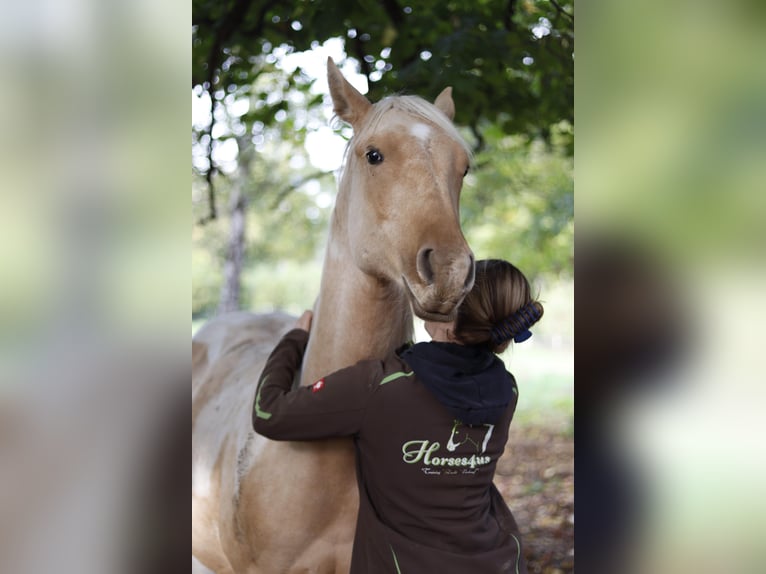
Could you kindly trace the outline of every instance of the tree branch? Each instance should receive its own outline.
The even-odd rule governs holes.
[[[213,147],[213,138],[212,134],[215,123],[215,117],[216,101],[214,96],[216,83],[221,78],[217,76],[222,56],[224,42],[229,39],[244,19],[253,0],[236,0],[232,8],[217,27],[207,60],[207,75],[205,88],[210,98],[211,121],[206,132],[209,137],[209,141],[207,157],[209,166],[205,178],[208,188],[209,214],[198,221],[201,226],[217,218],[215,190],[213,182],[213,177],[216,171],[212,157]],[[265,7],[261,14],[265,14]]]
[[[208,135],[208,143],[207,152],[208,168],[205,174],[205,180],[207,184],[208,192],[208,204],[209,206],[208,215],[202,218],[198,222],[199,225],[203,225],[217,218],[216,199],[216,193],[213,181],[213,177],[216,171],[212,155],[213,153],[213,138],[212,134],[215,123],[215,112],[216,106],[214,94],[215,91],[212,83],[209,82],[206,90],[211,101],[210,108],[211,119],[207,129],[203,132]]]
[[[212,139],[210,145],[210,149],[208,157],[210,163],[207,171],[205,175],[205,180],[207,184],[208,192],[208,202],[209,208],[208,215],[199,219],[197,224],[201,226],[217,218],[216,200],[215,189],[213,182],[213,176],[216,171],[212,163]]]
[[[515,31],[516,27],[513,21],[513,17],[516,11],[516,6],[517,0],[509,0],[506,11],[503,16],[503,22],[505,29],[509,32]]]
[[[332,171],[315,171],[303,177],[280,190],[271,205],[269,209],[276,209],[283,200],[292,192],[296,190],[309,181],[322,178],[333,173]]]
[[[264,3],[259,12],[256,20],[256,24],[254,28],[248,31],[248,35],[252,35],[254,37],[260,37],[262,34],[265,21],[266,12],[279,2],[277,0],[271,0]]]
[[[210,88],[214,84],[215,76],[221,62],[221,56],[223,52],[223,44],[233,34],[244,19],[253,0],[236,0],[231,10],[228,12],[215,31],[214,37],[207,60],[208,71],[207,78],[207,82]]]
[[[473,151],[475,154],[478,153],[484,149],[486,143],[484,138],[477,126],[476,123],[471,123],[469,127],[472,133],[476,139],[476,143],[473,147]]]
[[[574,22],[574,16],[565,10],[555,1],[557,0],[550,0],[548,1],[552,4],[559,14],[563,15],[568,18],[571,22]]]
[[[369,78],[372,71],[372,69],[370,65],[364,58],[366,54],[365,53],[364,46],[360,38],[362,34],[359,29],[353,43],[354,49],[355,54],[360,62],[361,71],[366,77],[368,81],[368,85],[372,84],[371,83]]]
[[[403,20],[403,13],[401,9],[396,0],[382,0],[383,7],[385,11],[388,15],[392,22],[397,25],[401,24]]]

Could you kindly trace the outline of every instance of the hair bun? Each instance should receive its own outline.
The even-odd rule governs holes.
[[[492,342],[497,346],[511,339],[518,343],[522,342],[530,338],[532,334],[528,329],[539,320],[542,315],[539,305],[534,300],[519,309],[511,315],[493,327],[490,334]]]

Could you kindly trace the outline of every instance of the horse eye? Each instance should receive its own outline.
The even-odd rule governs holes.
[[[366,152],[366,156],[367,160],[370,165],[376,165],[382,163],[384,159],[383,155],[382,155],[378,149],[372,148]]]
[[[464,172],[463,177],[465,177],[468,173],[470,168],[468,167],[467,166]]]

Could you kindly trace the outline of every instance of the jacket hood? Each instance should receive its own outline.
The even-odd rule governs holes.
[[[481,347],[439,342],[424,342],[415,345],[401,352],[400,357],[414,372],[417,377],[456,418],[467,425],[492,424],[498,422],[507,408],[516,398],[516,384],[514,378],[506,369],[502,361],[487,349]]]

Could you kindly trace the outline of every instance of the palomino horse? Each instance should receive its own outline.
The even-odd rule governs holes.
[[[473,283],[474,260],[459,227],[458,201],[470,153],[451,122],[455,112],[450,87],[441,92],[433,105],[413,96],[389,97],[373,105],[344,79],[332,60],[328,60],[328,78],[335,114],[353,127],[332,219],[319,294],[300,384],[307,385],[324,375],[365,358],[382,357],[412,337],[412,312],[428,320],[449,320]],[[312,442],[274,442],[252,433],[251,412],[256,385],[265,357],[293,321],[287,316],[237,313],[213,319],[198,332],[193,341],[192,550],[197,559],[217,573],[348,573],[358,503],[352,440],[342,439]]]

